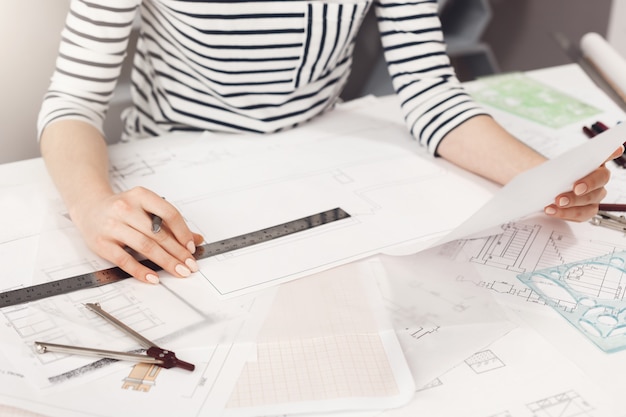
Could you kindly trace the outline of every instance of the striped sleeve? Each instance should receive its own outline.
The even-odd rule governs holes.
[[[106,112],[121,70],[133,22],[141,0],[72,0],[63,31],[55,68],[49,88],[44,98],[37,121],[38,138],[49,123],[63,119],[72,119],[86,121],[101,131]]]
[[[437,0],[418,1],[378,0],[375,5],[384,53],[394,88],[400,97],[403,114],[411,134],[432,153],[436,154],[438,145],[448,132],[470,118],[486,112],[469,97],[456,77],[447,54],[437,10]]]

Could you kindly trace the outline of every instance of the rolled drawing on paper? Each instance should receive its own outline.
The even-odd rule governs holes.
[[[626,59],[619,54],[601,35],[592,32],[584,35],[581,39],[580,44],[580,48],[583,55],[591,65],[593,65],[599,74],[626,103]]]

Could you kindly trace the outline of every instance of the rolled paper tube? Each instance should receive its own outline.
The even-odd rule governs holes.
[[[592,32],[584,35],[581,39],[580,44],[580,48],[583,55],[595,68],[599,74],[626,103],[626,59],[619,54],[601,35]]]

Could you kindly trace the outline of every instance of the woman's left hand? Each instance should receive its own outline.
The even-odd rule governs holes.
[[[605,188],[610,178],[610,171],[604,164],[588,175],[575,182],[571,191],[559,194],[555,199],[554,203],[549,205],[544,208],[544,212],[549,216],[567,220],[580,222],[588,220],[597,214],[599,204],[605,197],[607,193]],[[623,146],[613,153],[609,159],[614,159],[622,155],[624,151]]]

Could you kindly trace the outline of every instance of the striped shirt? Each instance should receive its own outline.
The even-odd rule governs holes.
[[[366,12],[372,5],[372,0],[204,0],[72,0],[63,32],[55,70],[38,118],[39,134],[52,120],[77,119],[89,122],[102,131],[103,121],[126,55],[130,34],[139,13],[140,29],[131,78],[132,107],[124,112],[124,138],[132,138],[159,135],[178,130],[269,133],[296,126],[331,108],[336,103],[350,73],[355,37]],[[434,153],[439,142],[450,130],[469,118],[484,112],[466,94],[455,75],[446,53],[435,0],[423,1],[378,0],[373,3],[377,17],[385,56],[394,87],[401,100],[403,114],[411,134]]]

